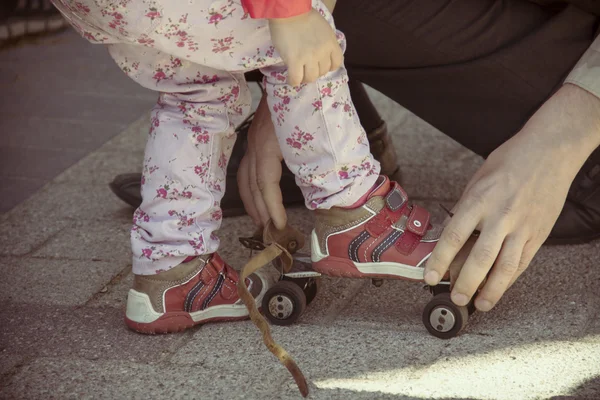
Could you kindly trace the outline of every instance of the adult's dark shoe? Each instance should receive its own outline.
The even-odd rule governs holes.
[[[237,173],[240,162],[246,151],[248,130],[252,120],[252,115],[237,128],[237,139],[227,168],[226,189],[221,205],[224,218],[242,215],[246,213],[241,200],[237,183]],[[400,183],[400,170],[398,166],[396,153],[388,133],[386,125],[384,122],[380,127],[367,134],[373,156],[381,163],[381,175],[387,175],[392,180]],[[129,173],[116,176],[109,185],[112,191],[123,201],[135,208],[139,207],[142,201],[140,188],[141,174],[137,173]],[[303,205],[304,201],[302,194],[295,182],[295,177],[283,162],[282,165],[282,177],[280,183],[284,206],[289,207]]]
[[[580,244],[589,242],[596,239],[600,239],[600,149],[599,147],[586,162],[576,177],[571,187],[564,207],[546,243],[550,245],[573,244]]]

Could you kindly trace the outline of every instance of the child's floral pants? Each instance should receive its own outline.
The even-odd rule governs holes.
[[[154,274],[177,265],[189,256],[216,252],[220,242],[213,233],[221,224],[220,201],[224,193],[226,168],[235,139],[234,129],[249,113],[251,100],[243,72],[260,68],[263,73],[270,111],[285,161],[295,174],[309,209],[351,205],[372,187],[379,173],[379,164],[371,156],[368,143],[349,95],[346,70],[342,68],[321,78],[315,83],[294,88],[286,84],[286,70],[271,43],[267,21],[248,18],[237,0],[188,0],[184,1],[150,0],[54,0],[56,5],[85,38],[93,42],[107,44],[112,57],[127,75],[145,87],[160,92],[159,99],[153,110],[143,169],[142,191],[143,203],[135,213],[132,231],[133,272],[137,274]],[[332,16],[319,0],[312,3],[333,25]],[[345,46],[344,36],[338,32],[341,45]]]

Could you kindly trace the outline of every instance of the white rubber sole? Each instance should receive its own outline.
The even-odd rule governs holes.
[[[352,263],[360,273],[367,275],[373,275],[377,276],[384,275],[396,276],[400,278],[404,278],[414,280],[424,280],[424,268],[420,266],[429,258],[428,254],[424,259],[419,262],[418,266],[413,266],[400,263],[384,262],[379,262],[375,263],[371,262],[367,263],[359,263],[347,260]],[[328,255],[321,253],[317,236],[314,230],[311,233],[311,261],[314,263],[319,262],[326,258]]]
[[[155,311],[148,295],[130,288],[128,295],[126,312],[126,316],[129,320],[140,323],[152,323],[166,313],[160,313]],[[207,309],[190,313],[189,314],[193,321],[196,322],[218,318],[236,318],[250,315],[244,303],[240,300],[236,303],[209,307]],[[261,276],[262,284],[262,290],[255,300],[256,304],[260,305],[265,294],[268,289],[268,285]]]

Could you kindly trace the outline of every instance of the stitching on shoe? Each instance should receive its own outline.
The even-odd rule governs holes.
[[[403,233],[395,230],[393,230],[388,237],[373,250],[372,257],[373,262],[380,262],[380,256],[393,245],[393,243],[401,237]]]
[[[152,277],[152,275],[139,275],[135,276],[140,280],[155,283],[160,283],[157,287],[158,291],[151,300],[153,307],[158,306],[164,314],[166,311],[166,307],[163,303],[163,297],[165,292],[171,288],[178,286],[187,281],[188,281],[201,272],[208,263],[205,259],[199,259],[202,261],[196,269],[192,270],[190,273],[176,281],[165,281],[158,279]]]
[[[204,287],[204,282],[200,280],[194,287],[190,292],[190,293],[194,292],[195,289],[196,291],[190,301],[189,294],[188,292],[188,294],[184,308],[185,311],[190,312],[193,306],[195,300],[198,295],[202,290],[203,285]]]
[[[202,309],[203,310],[207,308],[209,303],[213,300],[216,295],[220,290],[225,280],[225,278],[223,274],[219,274],[219,277],[212,292],[207,299],[203,302]]]
[[[329,237],[330,236],[335,233],[357,225],[377,215],[378,213],[377,211],[373,210],[369,207],[366,207],[368,205],[368,201],[364,206],[371,212],[375,213],[373,214],[365,215],[365,216],[341,226],[335,226],[323,224],[326,228],[323,232],[323,236],[319,242],[321,249],[324,252],[327,247],[326,243]],[[381,208],[385,207],[385,205]]]

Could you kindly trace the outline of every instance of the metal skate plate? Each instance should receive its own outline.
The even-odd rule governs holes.
[[[291,270],[287,273],[282,275],[289,278],[302,278],[319,277],[322,275],[320,273],[313,270],[312,265],[310,254],[302,253],[297,253],[293,255],[293,262]]]

